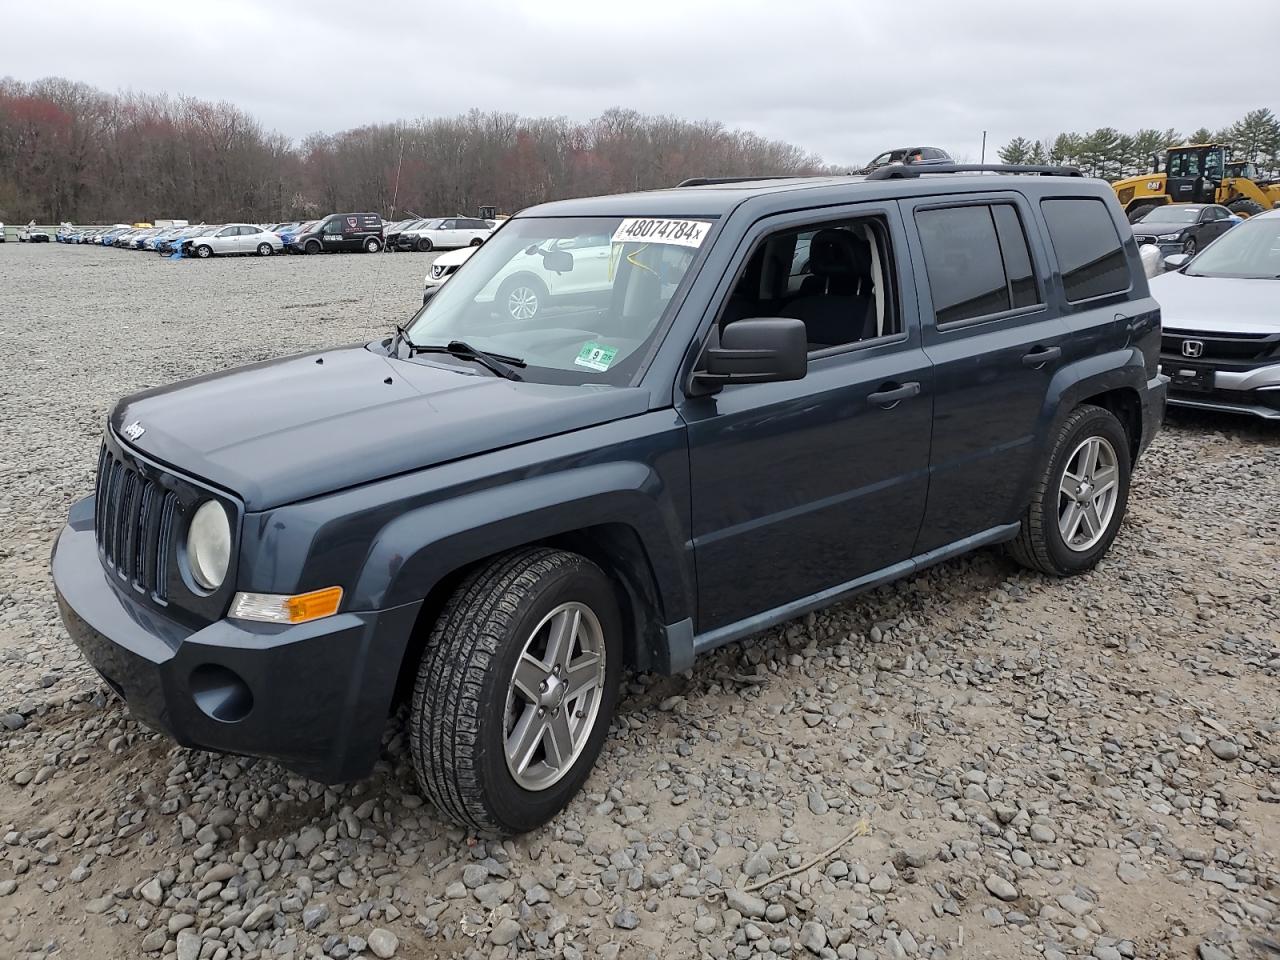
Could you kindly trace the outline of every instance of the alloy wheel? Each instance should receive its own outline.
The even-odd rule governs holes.
[[[1074,552],[1084,552],[1093,548],[1105,535],[1115,512],[1119,490],[1119,469],[1117,453],[1108,440],[1097,435],[1087,437],[1076,448],[1068,459],[1059,485],[1058,514],[1059,531],[1065,545]]]
[[[538,292],[527,286],[521,285],[511,290],[507,300],[507,308],[509,316],[513,319],[522,321],[531,319],[537,314],[539,307]]]
[[[589,606],[572,601],[555,607],[540,621],[525,642],[507,689],[503,746],[508,770],[518,785],[529,791],[547,790],[569,772],[589,740],[599,712],[606,678],[606,649],[601,622]]]

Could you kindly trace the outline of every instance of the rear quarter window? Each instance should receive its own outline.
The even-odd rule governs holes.
[[[1107,206],[1102,200],[1090,198],[1043,199],[1041,206],[1062,277],[1066,299],[1072,303],[1127,291],[1131,285],[1130,270],[1121,239]]]

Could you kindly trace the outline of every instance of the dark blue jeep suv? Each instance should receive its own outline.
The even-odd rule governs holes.
[[[686,671],[701,653],[977,547],[1002,543],[1028,568],[1061,577],[1090,570],[1108,550],[1124,517],[1132,467],[1161,424],[1167,384],[1157,371],[1161,321],[1123,213],[1108,185],[1058,168],[939,167],[890,167],[866,177],[690,182],[672,190],[548,203],[511,218],[393,337],[218,373],[123,399],[108,417],[94,495],[75,505],[53,551],[53,573],[65,626],[91,663],[143,721],[189,746],[275,758],[298,772],[333,783],[368,775],[393,704],[410,696],[410,743],[422,790],[443,814],[475,828],[523,832],[552,818],[583,784],[608,732],[623,670]]]

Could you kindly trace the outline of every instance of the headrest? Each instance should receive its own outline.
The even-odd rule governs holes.
[[[809,269],[812,274],[822,276],[868,275],[872,266],[870,244],[846,230],[838,229],[823,229],[816,233],[811,242],[809,254]]]

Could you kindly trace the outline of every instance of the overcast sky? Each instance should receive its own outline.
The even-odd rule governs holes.
[[[464,112],[471,108],[586,119],[613,105],[722,122],[795,143],[833,162],[863,162],[890,146],[937,145],[976,163],[983,129],[988,130],[989,154],[1016,134],[1044,138],[1062,130],[1219,127],[1260,105],[1280,109],[1280,78],[1266,44],[1280,32],[1280,2],[1246,3],[1224,31],[1218,4],[1178,0],[1144,3],[851,0],[439,0],[430,3],[383,0],[181,0],[116,2],[48,0],[35,3],[3,3],[0,72],[27,81],[54,73],[111,91],[132,89],[232,101],[291,138],[381,121]]]

